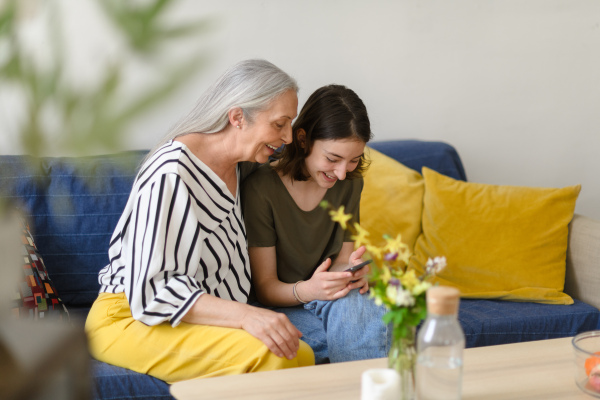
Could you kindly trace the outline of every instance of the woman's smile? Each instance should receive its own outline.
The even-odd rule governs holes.
[[[322,172],[325,177],[325,180],[329,182],[335,182],[339,179],[334,175],[336,174],[330,175],[325,172]]]

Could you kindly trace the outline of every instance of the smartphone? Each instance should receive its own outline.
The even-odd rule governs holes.
[[[365,266],[373,261],[374,260],[368,260],[353,266],[343,271],[346,272],[355,272],[359,270]]]

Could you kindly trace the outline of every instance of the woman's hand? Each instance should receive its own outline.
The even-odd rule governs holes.
[[[353,273],[353,278],[350,284],[349,283],[350,290],[357,288],[360,288],[359,293],[363,294],[367,292],[369,288],[368,281],[368,274],[370,269],[368,264],[359,270]],[[352,252],[349,258],[349,265],[356,265],[362,262],[362,257],[366,251],[366,247],[361,245],[356,251]]]
[[[204,292],[196,301],[190,310],[183,316],[182,321],[187,323],[243,329],[253,336],[262,341],[275,355],[291,359],[296,357],[299,346],[299,340],[302,334],[289,320],[284,314],[229,300],[222,299]]]
[[[353,278],[353,273],[341,271],[339,272],[330,272],[329,269],[331,265],[331,259],[327,259],[316,269],[309,281],[299,283],[296,288],[299,297],[304,301],[321,300],[335,300],[345,296],[352,289],[350,282]]]
[[[279,313],[269,310],[251,306],[248,306],[248,310],[244,315],[241,321],[241,327],[253,336],[262,341],[273,353],[279,357],[285,357],[288,359],[292,359],[296,357],[299,346],[299,340],[303,335],[289,320],[285,314]]]

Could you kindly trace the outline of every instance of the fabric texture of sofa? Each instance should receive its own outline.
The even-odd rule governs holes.
[[[98,293],[97,273],[108,263],[108,243],[127,200],[140,161],[146,153],[142,151],[131,151],[112,155],[68,158],[34,158],[27,156],[0,156],[0,196],[13,200],[22,208],[27,216],[38,249],[43,258],[50,276],[74,323],[82,327],[87,313]],[[553,305],[523,302],[471,299],[461,299],[459,319],[465,332],[468,347],[473,347],[572,336],[580,332],[600,328],[600,222],[576,214],[569,226],[569,241],[567,253],[565,291],[576,301],[571,305]],[[425,166],[458,180],[467,180],[460,157],[454,148],[446,143],[411,140],[395,140],[368,144],[373,148],[419,172]],[[92,370],[94,378],[94,399],[160,399],[171,398],[168,384],[149,376],[92,360]],[[369,217],[361,214],[361,219]]]

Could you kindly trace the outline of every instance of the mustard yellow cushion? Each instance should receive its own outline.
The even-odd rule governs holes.
[[[410,262],[409,269],[415,269],[417,274],[422,274],[428,257],[447,256],[448,266],[434,279],[438,284],[458,287],[463,297],[520,301],[528,301],[551,304],[572,304],[573,300],[563,292],[568,234],[568,225],[573,216],[576,200],[581,189],[580,185],[557,189],[491,185],[458,181],[440,174],[428,168],[422,168],[425,186],[422,232],[415,246],[415,253]]]
[[[374,245],[381,245],[385,242],[382,235],[387,234],[394,237],[400,233],[403,241],[407,245],[412,253],[417,238],[421,231],[421,217],[423,204],[424,182],[420,174],[395,160],[367,146],[366,156],[372,161],[364,176],[364,187],[362,193],[360,205],[360,214],[361,226],[370,233],[369,238]]]

